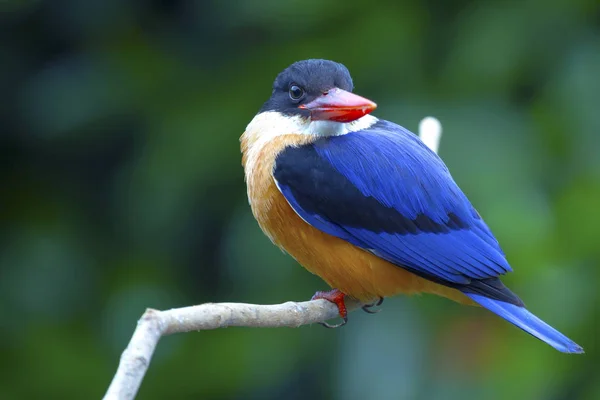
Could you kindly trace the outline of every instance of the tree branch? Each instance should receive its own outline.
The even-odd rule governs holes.
[[[211,303],[162,311],[148,308],[140,320],[128,345],[121,357],[118,369],[105,395],[103,400],[125,400],[134,399],[149,366],[152,356],[160,338],[170,334],[237,326],[262,328],[269,327],[295,327],[325,321],[339,316],[337,306],[325,300],[313,300],[298,303],[290,302],[274,305],[259,305],[239,303]],[[421,121],[419,134],[424,143],[437,153],[441,132],[441,125],[438,120],[432,117],[427,117]],[[347,298],[346,304],[348,311],[353,311],[363,305],[358,302]]]
[[[442,128],[441,124],[437,118],[429,116],[421,120],[419,127],[419,135],[422,141],[431,149],[436,153],[438,152],[440,139],[442,134]]]
[[[105,400],[130,399],[134,398],[150,363],[153,353],[160,338],[170,334],[238,326],[262,328],[273,327],[297,327],[339,317],[337,306],[325,300],[298,302],[290,302],[274,305],[259,305],[239,303],[211,303],[162,311],[148,308],[138,323],[132,338],[122,355],[117,372],[104,398]],[[361,304],[350,299],[345,302],[349,312],[358,308]]]

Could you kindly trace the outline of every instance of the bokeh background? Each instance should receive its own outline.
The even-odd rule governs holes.
[[[562,355],[484,310],[460,306],[433,296],[389,298],[378,316],[356,312],[344,329],[326,330],[317,325],[295,329],[229,329],[163,338],[139,394],[139,399],[466,399],[600,399],[599,309],[600,257],[600,5],[597,0],[452,1],[264,0],[260,1],[4,0],[0,1],[0,369],[0,398],[100,398],[106,389],[137,320],[147,306],[161,309],[207,302],[229,301],[271,303],[306,299],[326,286],[269,243],[253,220],[246,199],[237,138],[268,96],[275,75],[295,60],[326,57],[346,64],[352,73],[357,92],[378,102],[377,116],[397,122],[415,132],[422,117],[435,114],[442,122],[445,130],[440,152],[456,179],[495,232],[516,272],[505,279],[532,310],[585,347],[584,356]]]

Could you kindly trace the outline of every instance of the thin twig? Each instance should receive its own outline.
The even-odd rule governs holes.
[[[137,392],[149,365],[156,346],[161,337],[169,334],[238,326],[262,328],[275,327],[297,327],[336,318],[339,314],[336,305],[325,300],[313,300],[302,302],[290,302],[274,305],[259,305],[239,303],[211,303],[162,311],[148,309],[139,321],[128,347],[123,352],[117,372],[104,398],[112,400],[133,399]],[[349,311],[357,309],[362,304],[347,299],[346,304]]]
[[[419,135],[422,141],[431,149],[436,153],[438,152],[440,139],[442,134],[442,126],[439,120],[434,117],[429,116],[421,120],[419,127]]]

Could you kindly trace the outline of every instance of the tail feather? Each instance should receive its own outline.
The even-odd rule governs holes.
[[[491,299],[478,294],[468,293],[464,294],[479,304],[520,328],[528,333],[550,345],[559,351],[566,353],[584,353],[583,348],[555,329],[550,326],[530,312],[525,308],[498,300]]]

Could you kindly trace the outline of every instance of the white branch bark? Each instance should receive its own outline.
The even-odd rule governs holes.
[[[437,153],[439,148],[439,143],[441,138],[442,132],[442,126],[439,120],[434,117],[429,116],[421,120],[419,127],[419,135],[422,141],[430,148]]]
[[[150,363],[153,353],[160,338],[169,334],[238,326],[263,328],[274,327],[297,327],[339,317],[337,306],[325,300],[312,300],[298,303],[290,302],[274,305],[259,305],[239,303],[211,303],[162,311],[148,309],[139,321],[129,344],[122,355],[117,372],[104,398],[106,400],[134,399]],[[349,312],[357,308],[362,304],[348,299],[346,303]]]
[[[103,400],[125,400],[134,399],[149,366],[152,356],[160,338],[169,334],[237,326],[242,327],[295,327],[325,321],[339,316],[337,306],[325,300],[313,300],[298,303],[290,302],[274,305],[259,305],[239,303],[211,303],[162,311],[151,309],[147,309],[140,320],[126,349],[122,354],[117,371],[105,395]],[[433,151],[437,152],[441,134],[441,123],[431,116],[421,120],[419,136]],[[362,304],[347,298],[346,305],[349,312],[359,308]]]

